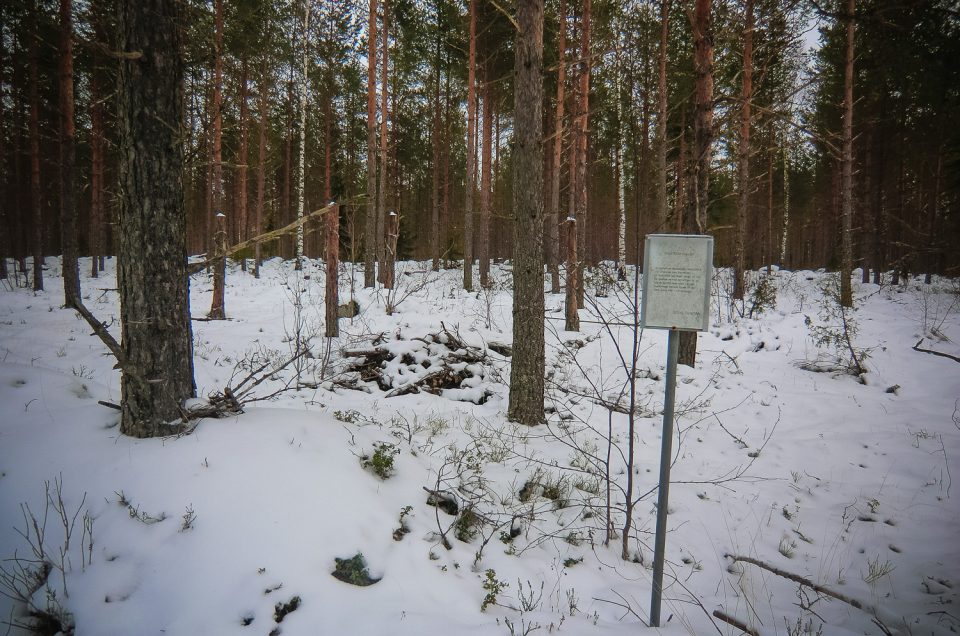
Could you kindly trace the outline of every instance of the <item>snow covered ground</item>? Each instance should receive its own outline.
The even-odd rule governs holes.
[[[0,290],[0,558],[5,572],[0,589],[10,595],[39,547],[55,567],[32,601],[42,609],[64,607],[81,635],[313,634],[743,633],[713,616],[716,610],[761,634],[943,634],[960,632],[960,482],[960,410],[960,365],[912,347],[960,355],[960,296],[957,281],[911,282],[899,288],[856,284],[857,311],[842,317],[822,293],[830,274],[774,271],[775,308],[744,319],[715,286],[712,329],[700,335],[697,367],[680,367],[662,628],[647,630],[666,347],[664,331],[642,332],[638,365],[634,528],[627,543],[632,561],[621,560],[627,423],[622,392],[627,375],[616,348],[630,353],[630,287],[592,273],[581,333],[563,332],[562,296],[547,295],[548,425],[526,429],[505,420],[509,356],[487,349],[489,342],[511,342],[510,269],[497,265],[491,290],[466,293],[458,269],[432,274],[420,263],[404,263],[395,295],[362,289],[362,271],[355,272],[359,316],[341,320],[342,337],[329,344],[322,336],[323,272],[312,262],[301,275],[278,259],[267,263],[259,280],[232,267],[227,279],[226,322],[193,322],[197,388],[201,398],[238,381],[256,360],[283,361],[307,338],[313,355],[300,365],[300,385],[227,418],[202,420],[190,435],[140,441],[119,435],[117,412],[97,402],[119,402],[119,376],[106,349],[74,312],[63,311],[58,262],[47,260],[47,291]],[[119,335],[113,260],[106,277],[83,280],[84,303]],[[854,351],[867,350],[864,376],[804,369],[829,366],[849,354],[845,341],[835,342],[843,317],[855,328]],[[344,371],[374,339],[390,357],[376,368],[381,384]],[[374,585],[351,586],[331,576],[338,561],[362,553]],[[410,384],[441,368],[445,357],[461,386],[411,392]],[[201,274],[192,280],[192,314],[205,315],[212,283]],[[257,386],[256,394],[267,395],[295,379],[293,365]],[[23,623],[23,605],[0,596],[0,623]],[[615,538],[604,546],[608,452]],[[430,490],[457,504],[457,516],[429,504]],[[802,584],[728,555],[747,557],[806,581]],[[350,267],[344,267],[340,300],[349,298]]]

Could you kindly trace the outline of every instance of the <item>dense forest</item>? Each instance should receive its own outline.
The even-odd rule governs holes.
[[[579,261],[637,261],[643,235],[653,232],[710,233],[716,238],[716,264],[748,269],[764,266],[841,268],[844,236],[850,237],[851,265],[877,277],[888,271],[957,274],[960,233],[960,104],[960,16],[946,0],[859,0],[844,3],[758,0],[673,1],[547,0],[544,25],[543,148],[546,259],[551,266],[566,256],[566,217],[577,219]],[[212,249],[216,214],[224,213],[229,244],[278,228],[334,199],[339,202],[341,254],[348,260],[363,260],[365,243],[383,253],[384,213],[397,212],[396,257],[452,262],[465,256],[480,261],[481,280],[490,259],[511,257],[514,21],[509,6],[486,0],[293,0],[181,0],[180,12],[185,65],[182,140],[188,252],[198,254]],[[42,272],[27,271],[27,257],[37,254],[115,255],[118,185],[117,74],[124,52],[118,50],[116,9],[109,0],[9,0],[0,6],[0,259],[6,279],[35,287]],[[292,257],[299,248],[291,234],[263,244],[259,255]],[[320,220],[306,227],[303,254],[317,258],[324,249]],[[844,142],[845,104],[851,105],[849,148]],[[845,90],[849,62],[852,102]],[[381,222],[367,224],[368,208]]]

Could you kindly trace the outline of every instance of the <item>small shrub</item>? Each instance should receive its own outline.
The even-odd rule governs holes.
[[[393,532],[392,536],[395,541],[400,541],[404,536],[410,532],[406,519],[413,509],[412,506],[408,505],[401,509],[399,516],[399,525]]]
[[[472,506],[467,506],[461,513],[455,523],[455,537],[459,540],[468,543],[476,537],[483,522],[479,515],[476,514]]]
[[[182,517],[182,521],[180,529],[180,532],[185,532],[193,528],[193,525],[196,519],[196,514],[191,503],[186,508],[184,515]]]
[[[374,445],[374,451],[372,455],[361,457],[361,465],[382,479],[387,479],[395,473],[394,459],[400,452],[398,447],[393,444],[385,442],[379,442]]]
[[[762,274],[752,282],[750,286],[749,297],[750,306],[748,310],[748,317],[753,318],[760,314],[776,309],[777,293],[774,277],[768,274]]]
[[[495,570],[491,569],[487,569],[485,573],[485,579],[481,585],[486,593],[481,605],[481,611],[485,611],[489,606],[497,604],[497,595],[503,592],[509,585],[508,583],[501,581],[497,579]]]
[[[302,599],[298,596],[294,596],[286,603],[279,602],[275,604],[275,608],[274,619],[276,623],[281,623],[286,616],[299,608]]]
[[[370,576],[363,554],[359,552],[349,559],[335,558],[335,570],[330,574],[339,580],[352,585],[361,586],[369,586],[379,581],[381,579],[375,579]]]

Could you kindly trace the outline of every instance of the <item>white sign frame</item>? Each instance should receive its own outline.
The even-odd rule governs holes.
[[[705,331],[709,328],[710,286],[713,270],[714,238],[707,235],[651,234],[646,236],[643,272],[643,289],[641,309],[641,324],[643,328],[651,328],[696,331]]]

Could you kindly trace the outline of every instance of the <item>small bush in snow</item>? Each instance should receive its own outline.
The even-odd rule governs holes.
[[[485,570],[485,579],[481,585],[486,593],[481,605],[481,611],[485,611],[489,606],[497,604],[497,595],[503,592],[509,585],[508,583],[501,581],[497,579],[495,570],[491,569]]]
[[[385,442],[379,442],[375,444],[373,455],[361,457],[361,465],[382,479],[387,479],[393,475],[395,471],[394,464],[394,457],[400,453],[399,449],[396,445]]]
[[[359,552],[349,559],[335,558],[335,569],[331,574],[337,579],[349,584],[359,586],[369,586],[379,581],[381,579],[375,579],[370,576],[363,554]]]

